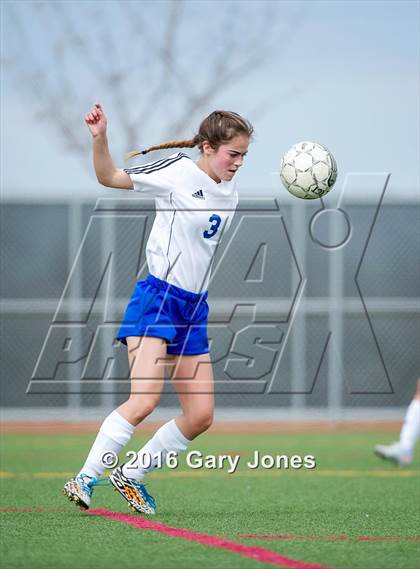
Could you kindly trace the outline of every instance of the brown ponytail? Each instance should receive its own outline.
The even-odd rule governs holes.
[[[138,155],[143,155],[149,152],[163,149],[176,148],[191,148],[198,146],[201,153],[204,141],[208,141],[211,147],[217,151],[220,145],[228,142],[237,135],[245,135],[251,138],[253,133],[253,128],[250,122],[243,118],[237,113],[225,111],[214,111],[202,121],[199,128],[199,132],[191,139],[170,141],[153,146],[141,151],[132,151],[127,154],[127,158],[131,158]]]
[[[188,140],[178,140],[170,141],[156,145],[150,147],[144,150],[140,151],[133,151],[129,152],[126,156],[127,159],[139,155],[143,155],[149,152],[163,149],[176,148],[191,148],[195,147],[198,143],[197,136],[192,139]]]

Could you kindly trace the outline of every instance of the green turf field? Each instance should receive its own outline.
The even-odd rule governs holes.
[[[381,461],[372,454],[373,444],[390,442],[394,437],[376,433],[331,433],[301,434],[204,434],[189,448],[208,454],[239,453],[242,459],[235,474],[227,474],[226,470],[192,470],[180,462],[178,469],[157,471],[149,477],[148,490],[157,498],[158,514],[148,519],[171,527],[219,537],[249,547],[263,548],[300,563],[294,566],[302,569],[316,566],[346,569],[419,569],[420,548],[419,515],[420,496],[419,455],[411,467],[402,469]],[[93,439],[94,434],[72,434],[53,433],[38,435],[4,435],[2,441],[1,481],[2,537],[1,567],[6,568],[117,568],[194,568],[201,567],[252,568],[273,566],[268,557],[262,561],[224,549],[219,543],[208,545],[191,541],[188,534],[166,535],[161,531],[134,527],[120,521],[81,512],[60,493],[64,482],[79,469]],[[251,470],[245,465],[257,448],[263,454],[315,454],[318,466],[313,470]],[[122,498],[109,487],[96,487],[91,509],[125,513],[134,518]],[[147,438],[139,432],[128,448],[137,450]],[[245,535],[290,536],[285,538],[262,539]],[[399,538],[394,540],[366,540],[365,538]]]

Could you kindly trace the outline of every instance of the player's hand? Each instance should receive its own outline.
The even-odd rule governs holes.
[[[86,115],[84,120],[88,127],[93,137],[106,133],[107,125],[107,119],[105,114],[100,104],[97,102],[90,112]]]

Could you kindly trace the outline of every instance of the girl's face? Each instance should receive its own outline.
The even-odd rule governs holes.
[[[244,157],[247,153],[249,144],[249,137],[241,134],[234,137],[228,143],[220,145],[216,152],[207,142],[203,142],[203,155],[199,161],[198,164],[210,177],[218,183],[221,181],[228,181],[232,180],[236,173],[243,163]]]

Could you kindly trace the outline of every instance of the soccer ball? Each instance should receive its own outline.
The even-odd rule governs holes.
[[[337,176],[337,166],[334,158],[330,151],[319,143],[305,141],[293,145],[289,151],[285,154],[281,161],[280,170],[280,177],[286,189],[295,196],[304,199],[313,199],[320,198],[329,192],[335,183]]]

